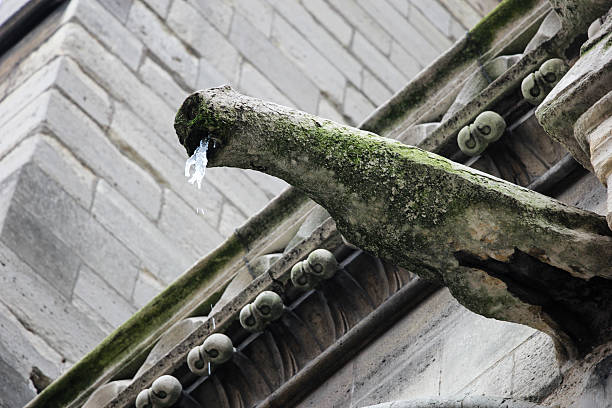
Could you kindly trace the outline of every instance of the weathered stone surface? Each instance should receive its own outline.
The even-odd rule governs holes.
[[[117,58],[107,52],[84,30],[79,26],[69,22],[61,28],[61,33],[64,38],[60,47],[61,52],[69,55],[79,62],[82,67],[116,99],[127,102],[134,111],[140,117],[150,125],[153,130],[161,134],[170,130],[169,124],[174,116],[173,112],[157,94],[146,86]]]
[[[169,74],[169,73],[149,58],[146,58],[139,69],[139,73],[142,80],[151,88],[155,90],[160,97],[164,99],[169,106],[173,108],[179,105],[184,97],[186,92],[177,84]]]
[[[150,221],[105,181],[103,180],[98,183],[92,211],[97,220],[116,236],[122,243],[139,257],[144,267],[167,284],[171,282],[190,265],[191,257],[187,255],[173,243]]]
[[[519,346],[514,354],[514,368],[512,386],[512,395],[514,398],[534,401],[540,401],[545,397],[549,395],[551,391],[561,384],[562,380],[560,369],[555,354],[554,344],[549,337],[541,333],[536,333],[527,341]]]
[[[230,41],[259,69],[264,72],[276,72],[276,86],[302,109],[312,112],[316,111],[319,92],[314,84],[303,75],[277,48],[270,44],[266,38],[242,16],[235,14],[230,37]]]
[[[323,0],[311,0],[303,3],[303,5],[320,23],[320,24],[329,29],[332,34],[345,46],[348,46],[352,36],[352,27],[347,24],[341,16],[337,13]]]
[[[130,12],[126,26],[168,67],[183,79],[188,86],[194,86],[197,75],[197,58],[189,52],[183,44],[175,37],[169,34],[158,17],[154,14],[140,2],[135,2],[131,7]]]
[[[104,333],[92,325],[90,320],[66,301],[65,297],[55,290],[13,252],[2,243],[0,247],[0,255],[2,271],[0,275],[0,296],[11,311],[21,322],[44,339],[51,346],[71,362],[75,362],[100,341],[104,338]]]
[[[132,302],[137,308],[141,308],[147,304],[152,298],[160,293],[165,287],[164,282],[152,275],[149,271],[145,269],[138,275],[133,294]]]
[[[229,202],[225,202],[222,208],[219,222],[218,229],[221,234],[226,237],[231,235],[238,227],[244,223],[247,219],[242,212]]]
[[[399,89],[406,84],[407,80],[403,74],[396,69],[393,65],[389,64],[387,58],[381,53],[362,35],[357,31],[354,36],[352,47],[353,52],[360,57],[364,64],[392,90],[394,91]]]
[[[281,105],[288,106],[295,106],[296,104],[291,101],[281,92],[276,87],[272,82],[263,75],[253,66],[247,62],[243,62],[239,87],[244,90],[246,94],[258,97],[265,95],[270,100]]]
[[[391,45],[391,49],[389,57],[391,61],[407,78],[411,78],[417,75],[421,71],[422,67],[419,62],[415,59],[402,48],[400,44],[395,41],[393,41]]]
[[[110,401],[130,384],[132,380],[119,380],[115,381],[112,381],[102,386],[92,393],[92,394],[85,403],[82,408],[98,408],[104,405]]]
[[[209,154],[209,166],[229,166],[264,169],[271,174],[279,176],[306,192],[316,201],[324,204],[348,240],[365,249],[446,285],[461,302],[479,314],[528,325],[553,335],[563,354],[579,355],[606,341],[610,315],[601,312],[609,307],[588,307],[581,301],[567,303],[572,296],[580,297],[584,287],[602,301],[607,302],[612,270],[606,260],[612,256],[612,237],[601,217],[569,207],[536,193],[479,173],[435,155],[356,129],[344,127],[327,120],[240,95],[227,87],[195,93],[187,99],[178,114],[175,124],[179,138],[190,154],[202,138],[212,137],[221,141]],[[588,329],[592,336],[565,321],[567,313],[558,313],[546,299],[552,299],[570,309],[578,305],[581,324],[597,325]],[[299,157],[278,155],[280,145],[283,151],[302,151]],[[569,285],[571,296],[557,285]],[[528,288],[536,293],[526,296],[523,291]],[[258,125],[262,121],[269,125],[264,128]],[[562,243],[572,243],[563,249]]]
[[[278,48],[284,52],[315,84],[335,102],[340,103],[343,99],[343,93],[346,80],[343,74],[338,70],[309,43],[307,39],[291,26],[284,18],[279,16],[274,21],[271,34],[271,40],[277,44]]]
[[[223,2],[212,2],[209,0],[188,0],[192,5],[197,8],[204,17],[215,26],[215,28],[223,34],[227,35],[229,31],[234,10],[228,5]]]
[[[304,239],[310,236],[315,229],[319,227],[322,223],[330,217],[328,212],[324,208],[320,206],[316,206],[310,213],[307,217],[302,224],[294,237],[290,240],[285,249],[285,252],[287,252],[294,248],[297,245]]]
[[[247,178],[241,176],[241,171],[237,169],[224,168],[212,169],[207,170],[206,181],[214,186],[231,201],[232,204],[238,208],[245,214],[252,214],[261,209],[269,200],[266,194],[254,183]]]
[[[119,293],[112,288],[99,276],[90,269],[86,267],[80,267],[79,274],[73,292],[73,297],[77,297],[94,311],[105,319],[113,328],[117,327],[131,316],[135,312],[135,308],[124,298],[119,295]],[[134,281],[126,280],[126,286],[134,286]]]
[[[126,297],[130,296],[133,286],[133,281],[137,275],[139,266],[137,258],[93,218],[87,209],[78,204],[56,181],[38,168],[32,165],[28,165],[21,170],[20,182],[14,196],[14,204],[28,213],[30,222],[49,228],[57,241],[70,248],[65,254],[67,263],[76,256],[91,268],[104,274],[105,280]],[[44,238],[33,236],[35,240],[32,244],[32,248],[25,247],[21,250],[34,250],[44,244]],[[70,291],[74,282],[61,289]],[[114,256],[107,256],[110,252]],[[36,258],[31,260],[36,263]]]
[[[346,88],[343,107],[344,112],[351,120],[353,124],[359,123],[361,121],[373,110],[374,106],[359,90],[349,85]]]
[[[191,261],[194,262],[199,258],[210,252],[219,244],[223,241],[223,238],[216,229],[216,224],[212,225],[208,224],[207,219],[211,216],[206,214],[206,211],[213,211],[191,207],[176,194],[172,190],[164,189],[164,203],[161,210],[161,214],[158,223],[159,229],[169,237],[173,237],[173,242],[184,250],[184,252],[192,254]]]
[[[3,136],[0,140],[0,157],[5,155],[21,141],[36,131],[44,121],[51,96],[51,92],[45,92],[17,114],[12,119],[2,126],[2,130]]]
[[[353,0],[345,0],[330,2],[330,6],[336,10],[340,14],[354,27],[356,31],[359,31],[366,35],[379,50],[385,54],[389,53],[392,40],[391,36],[361,7]]]
[[[45,119],[46,127],[72,151],[75,156],[84,161],[99,175],[115,185],[133,203],[150,218],[156,218],[159,211],[161,191],[151,176],[121,154],[119,150],[111,143],[99,127],[65,98],[57,92],[53,91]],[[83,144],[83,134],[87,134],[88,142]],[[113,166],[105,165],[113,162]]]
[[[228,2],[232,4],[236,10],[249,20],[253,25],[265,35],[268,36],[270,32],[274,13],[273,7],[265,0],[228,0]]]
[[[561,27],[561,23],[557,15],[554,11],[551,11],[545,18],[538,29],[536,33],[529,42],[523,51],[525,54],[537,48],[541,44],[545,41],[553,37]]]
[[[364,69],[362,75],[363,75],[362,88],[365,95],[372,100],[375,104],[379,105],[383,103],[390,98],[392,94],[387,87],[386,87],[378,80],[376,76],[372,74],[366,69]]]
[[[264,173],[248,169],[244,170],[244,172],[247,176],[250,179],[267,194],[270,199],[274,198],[287,188],[288,184],[282,180],[275,177],[270,176]]]
[[[433,122],[429,123],[418,124],[413,126],[408,127],[403,133],[399,135],[397,139],[402,142],[411,145],[417,146],[421,142],[427,138],[434,130],[440,126],[440,122]]]
[[[63,22],[75,20],[79,22],[91,32],[101,42],[120,58],[129,67],[134,70],[138,67],[144,48],[140,41],[119,21],[110,14],[104,7],[104,3],[109,3],[111,10],[127,15],[127,11],[125,8],[121,11],[111,5],[117,4],[116,0],[112,1],[103,1],[80,0],[71,2],[63,17]],[[131,2],[122,2],[128,4]]]
[[[360,65],[354,57],[331,35],[320,25],[315,21],[302,5],[295,0],[269,0],[276,10],[301,32],[301,34],[308,37],[311,42],[315,47],[321,53],[343,74],[351,81],[355,84],[358,84],[360,79]]]
[[[358,2],[373,18],[378,19],[379,24],[384,25],[389,33],[400,43],[404,43],[404,39],[410,38],[411,45],[407,51],[413,55],[423,66],[427,65],[437,57],[440,51],[445,50],[444,46],[437,50],[435,45],[427,39],[428,36],[418,31],[418,29],[410,24],[386,2],[370,2],[363,0],[358,0]]]
[[[485,371],[457,394],[469,396],[505,397],[509,399],[512,395],[512,378],[514,366],[514,356],[510,354],[501,359],[491,367]]]
[[[168,17],[168,23],[180,38],[191,45],[203,58],[219,70],[229,81],[234,81],[238,68],[239,54],[235,47],[209,23],[201,18],[196,10],[183,0],[176,0],[172,5]],[[234,20],[235,25],[240,23]]]

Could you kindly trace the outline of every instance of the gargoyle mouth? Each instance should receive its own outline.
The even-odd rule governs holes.
[[[200,145],[200,141],[208,143],[207,158],[211,159],[216,151],[222,146],[222,140],[215,134],[217,127],[213,120],[210,120],[214,117],[207,107],[203,92],[199,91],[189,96],[183,103],[176,115],[174,125],[179,141],[185,148],[188,156],[192,156],[194,152]]]

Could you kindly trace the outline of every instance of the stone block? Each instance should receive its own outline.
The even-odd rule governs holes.
[[[188,0],[190,4],[200,11],[201,15],[205,17],[215,28],[226,36],[229,32],[230,27],[234,10],[224,2],[220,2],[215,0]],[[253,8],[253,5],[250,5],[249,9]]]
[[[379,51],[360,33],[356,31],[353,41],[352,50],[374,74],[384,82],[388,88],[395,92],[407,84],[407,79],[399,70],[389,63],[388,59]]]
[[[274,14],[274,10],[268,2],[263,0],[229,0],[236,11],[242,14],[246,18],[259,30],[265,35],[268,36],[270,32]]]
[[[440,382],[441,349],[439,343],[434,342],[421,349],[413,350],[401,356],[401,363],[390,373],[384,377],[374,376],[369,379],[369,383],[363,385],[362,393],[365,389],[370,388],[369,392],[354,402],[356,406],[368,406],[395,400],[409,400],[417,398],[429,397],[438,395]]]
[[[338,110],[336,106],[335,106],[325,98],[321,96],[319,103],[318,109],[317,111],[317,115],[331,120],[341,124],[346,124],[346,121],[344,117]]]
[[[213,87],[218,87],[223,85],[230,84],[230,81],[222,74],[212,65],[205,58],[201,58],[199,64],[199,70],[197,82],[196,87],[198,89],[205,89]]]
[[[389,0],[389,2],[396,10],[400,12],[403,16],[408,17],[411,7],[410,0]]]
[[[422,65],[411,55],[406,52],[399,43],[393,41],[391,48],[389,59],[393,64],[396,67],[408,78],[412,79],[421,71]]]
[[[241,15],[235,14],[230,36],[230,40],[251,62],[255,66],[266,75],[274,77],[276,86],[288,97],[302,109],[308,112],[315,112],[319,94],[317,86],[305,77],[303,72],[298,69],[287,57]]]
[[[221,235],[225,237],[229,237],[236,229],[246,221],[246,217],[235,207],[231,204],[227,202],[223,206],[221,213],[218,229]]]
[[[350,362],[335,372],[333,376],[318,387],[315,391],[310,393],[307,397],[296,405],[297,408],[342,407],[347,407],[352,406],[352,383],[353,367]]]
[[[606,215],[606,189],[596,177],[595,175],[589,172],[576,180],[566,185],[564,191],[557,194],[554,198],[567,204],[576,207],[586,210],[595,212],[601,215]]]
[[[355,85],[359,84],[360,78],[360,64],[346,49],[342,44],[326,31],[326,29],[313,18],[304,7],[295,0],[269,0],[276,10],[313,44],[316,49],[322,54],[344,75]],[[265,69],[263,73],[268,73]]]
[[[90,207],[93,191],[93,187],[96,177],[87,169],[81,165],[67,149],[50,137],[38,134],[25,140],[0,161],[0,174],[9,175],[30,162],[35,163],[37,167],[56,181],[74,198],[85,208]]]
[[[0,372],[2,372],[2,376],[0,376],[0,387],[3,391],[2,401],[0,399],[0,407],[2,408],[21,407],[26,405],[30,400],[36,396],[36,392],[32,385],[13,367],[3,360],[8,353],[0,344],[0,356]]]
[[[31,222],[35,222],[49,229],[54,238],[67,246],[66,262],[70,261],[74,256],[78,256],[80,260],[103,276],[108,283],[125,297],[130,297],[134,285],[134,281],[139,269],[139,260],[90,215],[87,209],[78,204],[58,183],[33,164],[29,164],[21,169],[20,181],[15,191],[13,199],[15,204],[30,214]],[[43,236],[37,238],[33,245],[39,248],[42,244]],[[46,274],[45,269],[35,268],[38,272]],[[70,292],[73,284],[67,286],[66,290]]]
[[[10,206],[2,223],[2,228],[0,234],[0,240],[11,250],[35,270],[46,280],[47,284],[66,297],[69,297],[77,275],[80,259],[52,230],[46,223],[33,215],[23,206],[19,200],[14,199]],[[21,185],[21,178],[31,176],[19,173]],[[13,194],[19,194],[20,185]]]
[[[341,103],[343,98],[343,93],[346,80],[343,74],[339,71],[309,43],[309,41],[297,31],[283,18],[278,16],[274,21],[270,40],[280,48],[291,60],[296,65],[319,87],[319,89],[337,103]]]
[[[136,164],[123,155],[108,139],[97,125],[75,106],[60,94],[54,92],[48,107],[46,121],[46,127],[72,151],[74,155],[84,162],[100,176],[112,183],[133,203],[150,218],[156,219],[159,211],[161,196],[161,190],[152,177]],[[88,142],[83,143],[83,137],[86,133]]]
[[[391,91],[384,85],[372,74],[365,68],[363,71],[363,80],[361,90],[370,100],[374,102],[377,106],[382,104],[389,99],[392,95]]]
[[[360,32],[368,37],[377,48],[384,54],[388,54],[391,46],[391,37],[380,24],[376,21],[363,9],[353,0],[337,0],[335,1],[328,1],[328,4],[346,19],[353,26],[355,30]]]
[[[549,336],[541,332],[537,332],[528,340],[519,346],[514,354],[514,368],[512,386],[512,394],[513,398],[534,401],[539,401],[550,394],[551,391],[561,384],[562,379],[552,340]]]
[[[0,141],[0,157],[4,156],[16,146],[20,142],[28,136],[34,133],[41,125],[45,119],[49,102],[51,96],[51,92],[46,92],[35,99],[19,112],[10,120],[0,127],[2,134]]]
[[[246,61],[242,65],[242,71],[240,79],[239,89],[251,96],[274,102],[278,104],[291,107],[297,106],[275,87],[275,85],[271,82],[254,67]]]
[[[104,333],[92,325],[90,320],[78,310],[68,303],[66,298],[59,292],[52,287],[35,272],[12,251],[0,242],[0,267],[2,271],[0,275],[0,297],[11,312],[28,329],[42,338],[57,352],[71,362],[75,362],[88,352],[104,338]]]
[[[110,12],[122,23],[126,22],[129,10],[134,0],[106,0],[101,2],[102,6],[106,8]]]
[[[183,79],[187,86],[193,87],[196,81],[198,65],[198,59],[192,54],[187,49],[178,38],[172,35],[170,31],[160,19],[143,4],[138,1],[132,5],[126,26],[129,29],[146,45],[149,50],[156,56],[171,70]],[[185,25],[190,24],[185,21],[180,23]]]
[[[403,366],[425,373],[422,379],[423,392],[438,394],[438,389],[434,387],[434,383],[439,384],[441,357],[437,356],[436,348],[441,351],[440,343],[448,334],[447,330],[449,323],[463,308],[451,297],[446,288],[435,293],[414,309],[409,312],[386,332],[367,346],[353,359],[354,373],[353,400],[358,402],[375,390],[384,383],[388,383],[389,389],[395,387],[398,396],[402,391],[399,385],[393,385],[393,377],[401,372]],[[418,379],[414,379],[414,386],[406,387],[406,392],[418,393]],[[432,366],[432,370],[428,371],[428,366]],[[421,356],[413,359],[414,356]]]
[[[63,16],[62,24],[68,21],[77,21],[82,25],[113,53],[119,57],[127,66],[134,70],[138,67],[144,48],[140,41],[124,26],[123,22],[119,20],[108,11],[101,3],[108,3],[108,1],[99,2],[95,0],[78,0],[71,1]],[[113,1],[108,4],[112,7]],[[125,14],[125,9],[120,11]],[[116,7],[112,8],[118,11]]]
[[[84,266],[79,269],[79,275],[74,288],[73,295],[73,305],[75,297],[79,299],[87,305],[110,324],[112,328],[116,328],[130,317],[135,312],[135,308],[118,293],[112,288],[99,276],[90,269]]]
[[[174,120],[175,110],[168,107],[163,99],[141,82],[117,57],[109,53],[82,28],[72,23],[67,23],[61,30],[64,38],[60,46],[61,52],[70,56],[90,75],[115,99],[128,103],[135,112],[153,128],[153,130],[161,134],[173,133],[172,125]]]
[[[514,358],[511,353],[503,358],[477,378],[465,388],[460,391],[458,395],[496,397],[508,398],[512,397],[512,379],[514,364]]]
[[[303,6],[309,11],[322,26],[326,28],[345,46],[349,45],[352,35],[353,28],[334,10],[323,0],[311,0],[303,2]]]
[[[510,353],[534,333],[533,329],[526,326],[486,318],[463,309],[463,312],[456,316],[448,330],[454,334],[448,337],[444,343],[440,394],[444,396],[452,396],[478,377],[498,361]]]
[[[263,191],[254,183],[242,174],[241,169],[231,168],[208,168],[206,180],[218,189],[232,204],[238,208],[245,214],[250,216],[265,206],[270,200]]]
[[[171,75],[149,58],[146,58],[139,69],[139,73],[141,80],[157,93],[168,105],[172,109],[178,109],[189,94],[175,82]]]
[[[443,34],[449,37],[452,36],[451,29],[451,24],[455,18],[437,1],[423,0],[410,0],[413,11],[415,9],[419,11]]]
[[[184,151],[174,138],[167,140],[161,138],[123,104],[116,104],[114,117],[109,130],[109,136],[119,144],[133,152],[133,159],[150,172],[161,185],[168,186],[190,205],[195,213],[196,207],[204,210],[203,218],[211,225],[217,225],[219,212],[223,198],[217,189],[205,180],[200,190],[188,183],[183,171],[187,158]]]
[[[452,46],[453,42],[449,39],[450,33],[446,30],[439,29],[439,26],[425,16],[420,9],[414,8],[410,11],[409,21],[414,27],[418,31],[425,34],[427,39],[440,54],[442,53]],[[429,2],[433,7],[440,5],[436,2]]]
[[[216,231],[216,223],[213,227],[207,223],[204,218],[205,214],[201,214],[191,206],[187,204],[171,190],[165,189],[164,194],[164,202],[158,224],[160,230],[173,240],[184,252],[192,255],[190,260],[192,263],[215,248],[223,241],[223,237]]]
[[[137,308],[141,308],[147,304],[151,299],[162,291],[166,286],[165,284],[156,278],[148,271],[144,270],[139,275],[134,290],[132,302]]]
[[[196,50],[198,54],[219,70],[224,76],[230,80],[234,80],[238,68],[239,54],[232,44],[207,21],[199,14],[197,10],[190,5],[184,0],[175,0],[172,5],[169,12],[167,23],[178,36]],[[241,31],[249,28],[240,27]],[[234,26],[239,23],[234,22]]]
[[[109,125],[112,112],[110,99],[106,92],[90,78],[83,73],[75,62],[69,58],[60,58],[60,65],[54,85],[56,87],[60,89],[68,96],[101,126],[104,127]]]
[[[351,121],[354,126],[359,123],[364,119],[375,109],[374,105],[358,90],[349,85],[346,90],[343,109],[345,113]]]
[[[461,24],[461,25],[467,29],[471,29],[481,20],[482,16],[475,10],[464,0],[438,0],[438,2],[442,4]]]
[[[423,65],[427,65],[437,57],[439,53],[430,41],[426,38],[426,34],[420,32],[407,21],[402,15],[398,13],[386,2],[371,2],[363,0],[358,0],[358,2],[366,11],[382,25],[384,26],[391,35],[399,44],[406,44],[406,39],[410,39],[409,52]]]
[[[45,91],[55,82],[61,63],[60,58],[54,60],[37,71],[26,80],[17,88],[3,99],[0,103],[0,128],[9,121],[16,115],[24,110],[37,97]]]
[[[171,0],[144,0],[145,3],[153,10],[163,19],[166,18]]]
[[[184,272],[191,264],[191,257],[185,253],[168,237],[163,234],[160,230],[117,191],[103,180],[98,183],[92,211],[93,215],[115,236],[129,249],[140,258],[142,265],[154,275],[167,284]]]

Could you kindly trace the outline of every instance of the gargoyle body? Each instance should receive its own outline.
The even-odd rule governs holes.
[[[329,211],[341,233],[352,243],[376,255],[448,287],[455,298],[466,307],[484,316],[525,324],[550,334],[564,357],[580,356],[612,338],[612,235],[603,217],[568,206],[532,191],[479,172],[436,155],[371,133],[237,93],[227,86],[198,92],[187,98],[176,116],[175,130],[190,156],[202,140],[214,142],[208,152],[208,167],[225,166],[255,169],[283,179],[302,191]]]

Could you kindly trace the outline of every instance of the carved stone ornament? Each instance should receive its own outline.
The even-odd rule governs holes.
[[[231,359],[235,350],[232,342],[230,338],[224,334],[220,333],[213,333],[205,339],[202,345],[193,348],[189,353],[187,359],[188,366],[191,372],[198,375],[204,375],[209,373],[208,363],[219,364],[223,364]]]
[[[295,264],[291,271],[291,281],[296,288],[303,289],[309,289],[313,287],[321,281],[331,278],[338,268],[338,263],[334,256],[330,251],[323,249],[318,249],[310,253],[307,259]]]
[[[135,404],[136,408],[165,408],[170,407],[180,399],[182,392],[182,385],[175,377],[168,375],[163,375],[154,381],[150,388],[141,391],[137,396]]]
[[[503,134],[506,128],[506,124],[503,118],[495,112],[491,111],[485,111],[476,117],[474,123],[461,129],[457,137],[457,142],[462,152],[469,156],[475,156],[481,154],[489,144],[498,140]]]
[[[284,310],[284,306],[281,297],[276,293],[272,291],[264,291],[256,297],[253,303],[247,305],[241,310],[239,319],[242,326],[245,329],[252,332],[258,332],[263,330],[267,324],[281,317]]]
[[[538,70],[524,78],[521,85],[522,96],[529,102],[534,105],[539,105],[553,88],[567,72],[569,68],[567,64],[562,59],[554,58],[543,63]]]

